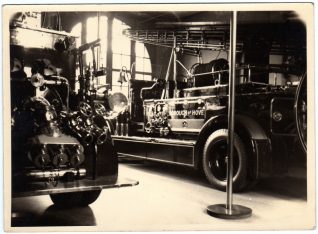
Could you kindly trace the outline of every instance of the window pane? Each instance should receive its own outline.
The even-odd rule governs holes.
[[[87,42],[91,42],[97,39],[98,35],[97,30],[98,22],[97,17],[91,17],[87,19],[87,31],[86,40]]]
[[[131,53],[131,41],[127,38],[123,36],[121,37],[113,37],[112,44],[112,48],[114,53],[120,53],[128,55],[132,54]]]
[[[113,71],[112,74],[112,86],[116,85],[120,85],[119,81],[118,83],[119,76],[119,72],[115,71]]]
[[[136,42],[136,56],[143,57],[144,57],[144,44],[139,42]]]
[[[105,85],[106,83],[106,76],[100,76],[94,79],[97,79],[97,84],[100,85]]]
[[[122,31],[125,29],[131,28],[129,26],[125,24],[121,21],[115,18],[113,21],[113,36],[122,36]]]
[[[130,67],[130,56],[124,55],[122,55],[122,65],[123,67],[124,65],[129,73]]]
[[[151,73],[152,71],[150,59],[146,59],[145,57],[144,62],[144,72],[148,72]]]
[[[78,47],[82,44],[81,35],[82,27],[82,23],[78,23],[72,28],[71,33],[72,34],[76,36],[77,36],[76,41],[76,46]]]
[[[122,65],[121,59],[121,55],[119,54],[113,54],[113,68],[116,69],[121,69]]]
[[[88,43],[98,39],[99,38],[101,39],[100,43],[100,47],[96,47],[95,50],[95,56],[97,67],[98,70],[101,67],[106,67],[106,63],[107,43],[107,20],[108,20],[106,16],[102,16],[101,15],[100,20],[98,25],[98,18],[96,15],[95,17],[91,17],[87,19],[87,31],[86,40]],[[86,63],[87,67],[88,65],[92,66],[93,59],[92,55],[91,50],[88,50],[83,53],[86,55]],[[98,27],[99,24],[99,29]]]
[[[100,30],[99,34],[100,40],[101,38],[100,45],[101,45],[99,51],[99,66],[100,68],[104,68],[106,67],[107,49],[107,22],[108,20],[106,16],[101,16],[100,19]]]
[[[123,66],[125,66],[127,71],[131,70],[130,69],[130,56],[118,54],[113,54],[113,68],[116,69],[122,69]]]
[[[130,27],[126,25],[121,21],[117,19],[114,19],[113,24],[112,46],[113,52],[118,53],[127,54],[125,55],[130,55],[130,39],[124,36],[123,37],[122,31],[125,29],[130,28]]]
[[[143,76],[144,78],[143,74],[137,73],[135,75],[135,79],[139,80],[143,80]]]
[[[144,80],[152,81],[150,80],[152,80],[152,76],[150,75],[144,75]]]
[[[99,66],[101,68],[106,68],[107,60],[107,48],[105,47],[101,47],[99,51],[99,55],[100,59]]]
[[[99,34],[101,39],[104,38],[106,39],[107,37],[107,28],[108,18],[105,16],[101,16],[100,19],[100,29]],[[106,42],[106,40],[103,41],[104,42]],[[102,40],[101,42],[102,43]]]
[[[136,57],[136,71],[138,71],[143,72],[144,68],[144,59],[140,57]]]
[[[151,75],[147,75],[139,73],[136,73],[135,75],[135,79],[140,80],[146,80],[151,81],[152,80],[152,76]]]

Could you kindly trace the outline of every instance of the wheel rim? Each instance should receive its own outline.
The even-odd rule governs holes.
[[[227,144],[226,140],[217,140],[212,146],[208,152],[208,164],[210,171],[215,178],[221,181],[226,181],[227,167],[227,159],[228,161],[227,154]],[[235,177],[238,171],[239,167],[239,159],[238,154],[236,149],[234,149],[233,162],[233,178]]]
[[[299,138],[302,146],[305,152],[307,152],[307,101],[307,90],[306,77],[307,79],[306,73],[302,78],[296,92],[296,101],[295,105],[296,111],[296,124]]]

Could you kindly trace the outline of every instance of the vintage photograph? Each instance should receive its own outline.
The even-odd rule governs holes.
[[[4,142],[5,157],[4,162],[4,218],[6,231],[167,231],[268,230],[310,230],[316,227],[314,128],[314,7],[311,3],[256,4],[173,4],[9,5],[3,6],[3,48]]]

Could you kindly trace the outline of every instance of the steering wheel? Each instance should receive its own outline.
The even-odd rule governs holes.
[[[79,105],[79,109],[80,113],[86,117],[90,117],[91,116],[93,112],[92,108],[88,103],[84,102],[80,102]]]
[[[104,107],[105,106],[99,103],[94,103],[94,109],[96,113],[97,114],[103,116],[107,115],[106,114],[106,108]]]

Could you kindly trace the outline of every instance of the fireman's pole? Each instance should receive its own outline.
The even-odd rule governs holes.
[[[221,204],[211,205],[207,207],[208,214],[214,217],[226,219],[232,219],[245,218],[250,217],[252,213],[252,209],[239,205],[233,205],[233,165],[234,143],[234,124],[235,116],[234,118],[235,110],[235,81],[236,73],[235,75],[236,53],[236,45],[237,23],[237,12],[233,11],[230,18],[230,68],[229,75],[230,73],[229,86],[229,96],[228,119],[228,149],[227,153],[228,157],[227,170],[227,200],[226,204]]]

